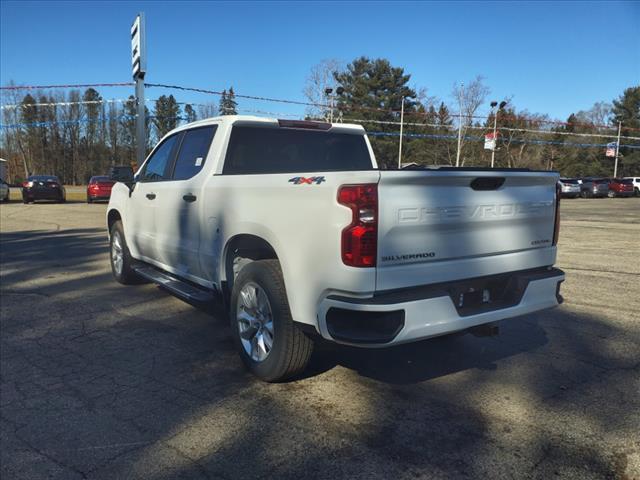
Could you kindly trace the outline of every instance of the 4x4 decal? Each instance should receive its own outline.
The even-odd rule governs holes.
[[[294,177],[288,180],[288,182],[290,182],[296,185],[305,184],[314,184],[318,185],[325,181],[325,177],[323,176],[316,176],[312,177]]]

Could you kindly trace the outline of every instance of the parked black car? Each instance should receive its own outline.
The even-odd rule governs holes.
[[[66,192],[58,177],[51,175],[31,175],[22,185],[22,191],[23,203],[29,203],[38,200],[53,200],[61,203],[66,201]]]

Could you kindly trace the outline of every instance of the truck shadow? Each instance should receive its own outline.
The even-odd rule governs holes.
[[[352,370],[360,375],[386,383],[399,385],[417,383],[469,369],[494,370],[498,360],[534,350],[546,344],[548,340],[545,332],[536,321],[536,316],[531,316],[499,322],[500,334],[492,337],[477,337],[467,331],[387,348],[366,349],[320,342],[313,356],[306,376],[317,375],[339,366]]]
[[[624,330],[597,316],[573,313],[566,307],[501,322],[499,337],[447,336],[386,349],[372,350],[320,344],[305,376],[283,384],[263,384],[245,371],[231,343],[226,315],[219,310],[197,310],[151,285],[124,287],[113,282],[108,266],[108,249],[103,229],[85,229],[1,233],[0,237],[2,276],[2,416],[12,428],[3,428],[3,477],[11,478],[26,465],[18,462],[25,450],[43,452],[59,466],[88,478],[325,478],[427,476],[447,478],[512,477],[514,472],[531,472],[531,478],[548,478],[573,472],[587,472],[594,478],[622,477],[606,448],[596,449],[588,434],[626,435],[634,422],[637,400],[622,391],[637,362],[638,331]]]

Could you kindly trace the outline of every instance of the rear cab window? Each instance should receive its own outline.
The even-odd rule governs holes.
[[[235,125],[232,130],[222,173],[227,175],[244,174],[269,174],[307,172],[373,170],[372,161],[363,132],[347,133],[328,130],[316,130],[292,128],[284,128],[276,126]]]

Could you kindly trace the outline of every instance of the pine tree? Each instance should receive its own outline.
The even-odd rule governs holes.
[[[405,115],[416,112],[419,106],[416,92],[407,85],[411,76],[404,73],[404,69],[392,66],[387,59],[377,59],[373,60],[366,57],[360,57],[348,65],[346,71],[335,74],[335,79],[344,89],[344,93],[338,97],[338,107],[347,122],[349,116],[376,121],[398,121],[403,96],[404,102]],[[378,163],[382,167],[394,168],[397,164],[397,157],[399,138],[391,136],[372,136],[371,141]],[[377,123],[371,123],[368,127],[384,133],[398,133],[397,125],[389,125]]]
[[[220,98],[218,110],[220,115],[226,115],[226,111],[227,93],[226,89],[222,91],[221,98]]]
[[[185,111],[186,121],[189,123],[195,122],[197,119],[197,115],[195,111],[192,106],[192,105],[188,104],[186,105],[185,106]]]
[[[102,98],[96,90],[92,88],[88,88],[84,93],[82,99],[83,102],[92,102],[83,104],[86,117],[85,134],[82,140],[82,147],[83,151],[82,155],[85,160],[86,175],[90,176],[95,173],[100,171],[99,160],[96,158],[97,140],[101,109],[101,105],[93,102],[101,102]],[[81,180],[88,181],[88,177]]]
[[[155,125],[157,139],[160,139],[170,131],[177,127],[180,114],[180,107],[172,95],[167,96],[163,95],[156,100],[155,104],[153,124]]]
[[[232,86],[227,93],[226,89],[223,91],[220,100],[219,109],[220,115],[237,115],[237,103],[235,99],[235,94]]]
[[[227,99],[226,107],[227,115],[237,115],[237,103],[235,99],[235,94],[233,88],[234,87],[230,87]]]
[[[121,164],[137,166],[136,151],[136,123],[137,109],[135,97],[129,96],[128,101],[123,105],[121,120],[121,140],[122,148],[126,151]],[[150,153],[151,145],[155,143],[151,137],[151,123],[149,111],[145,106],[145,125],[147,142],[145,147],[146,153]]]
[[[613,101],[613,124],[617,126],[618,122],[622,122],[622,135],[627,136],[637,136],[640,125],[640,86],[634,86],[626,89],[620,97]],[[637,175],[640,170],[640,151],[625,147],[625,142],[621,141],[620,149],[621,157],[621,161],[619,165],[618,173],[624,175]]]

